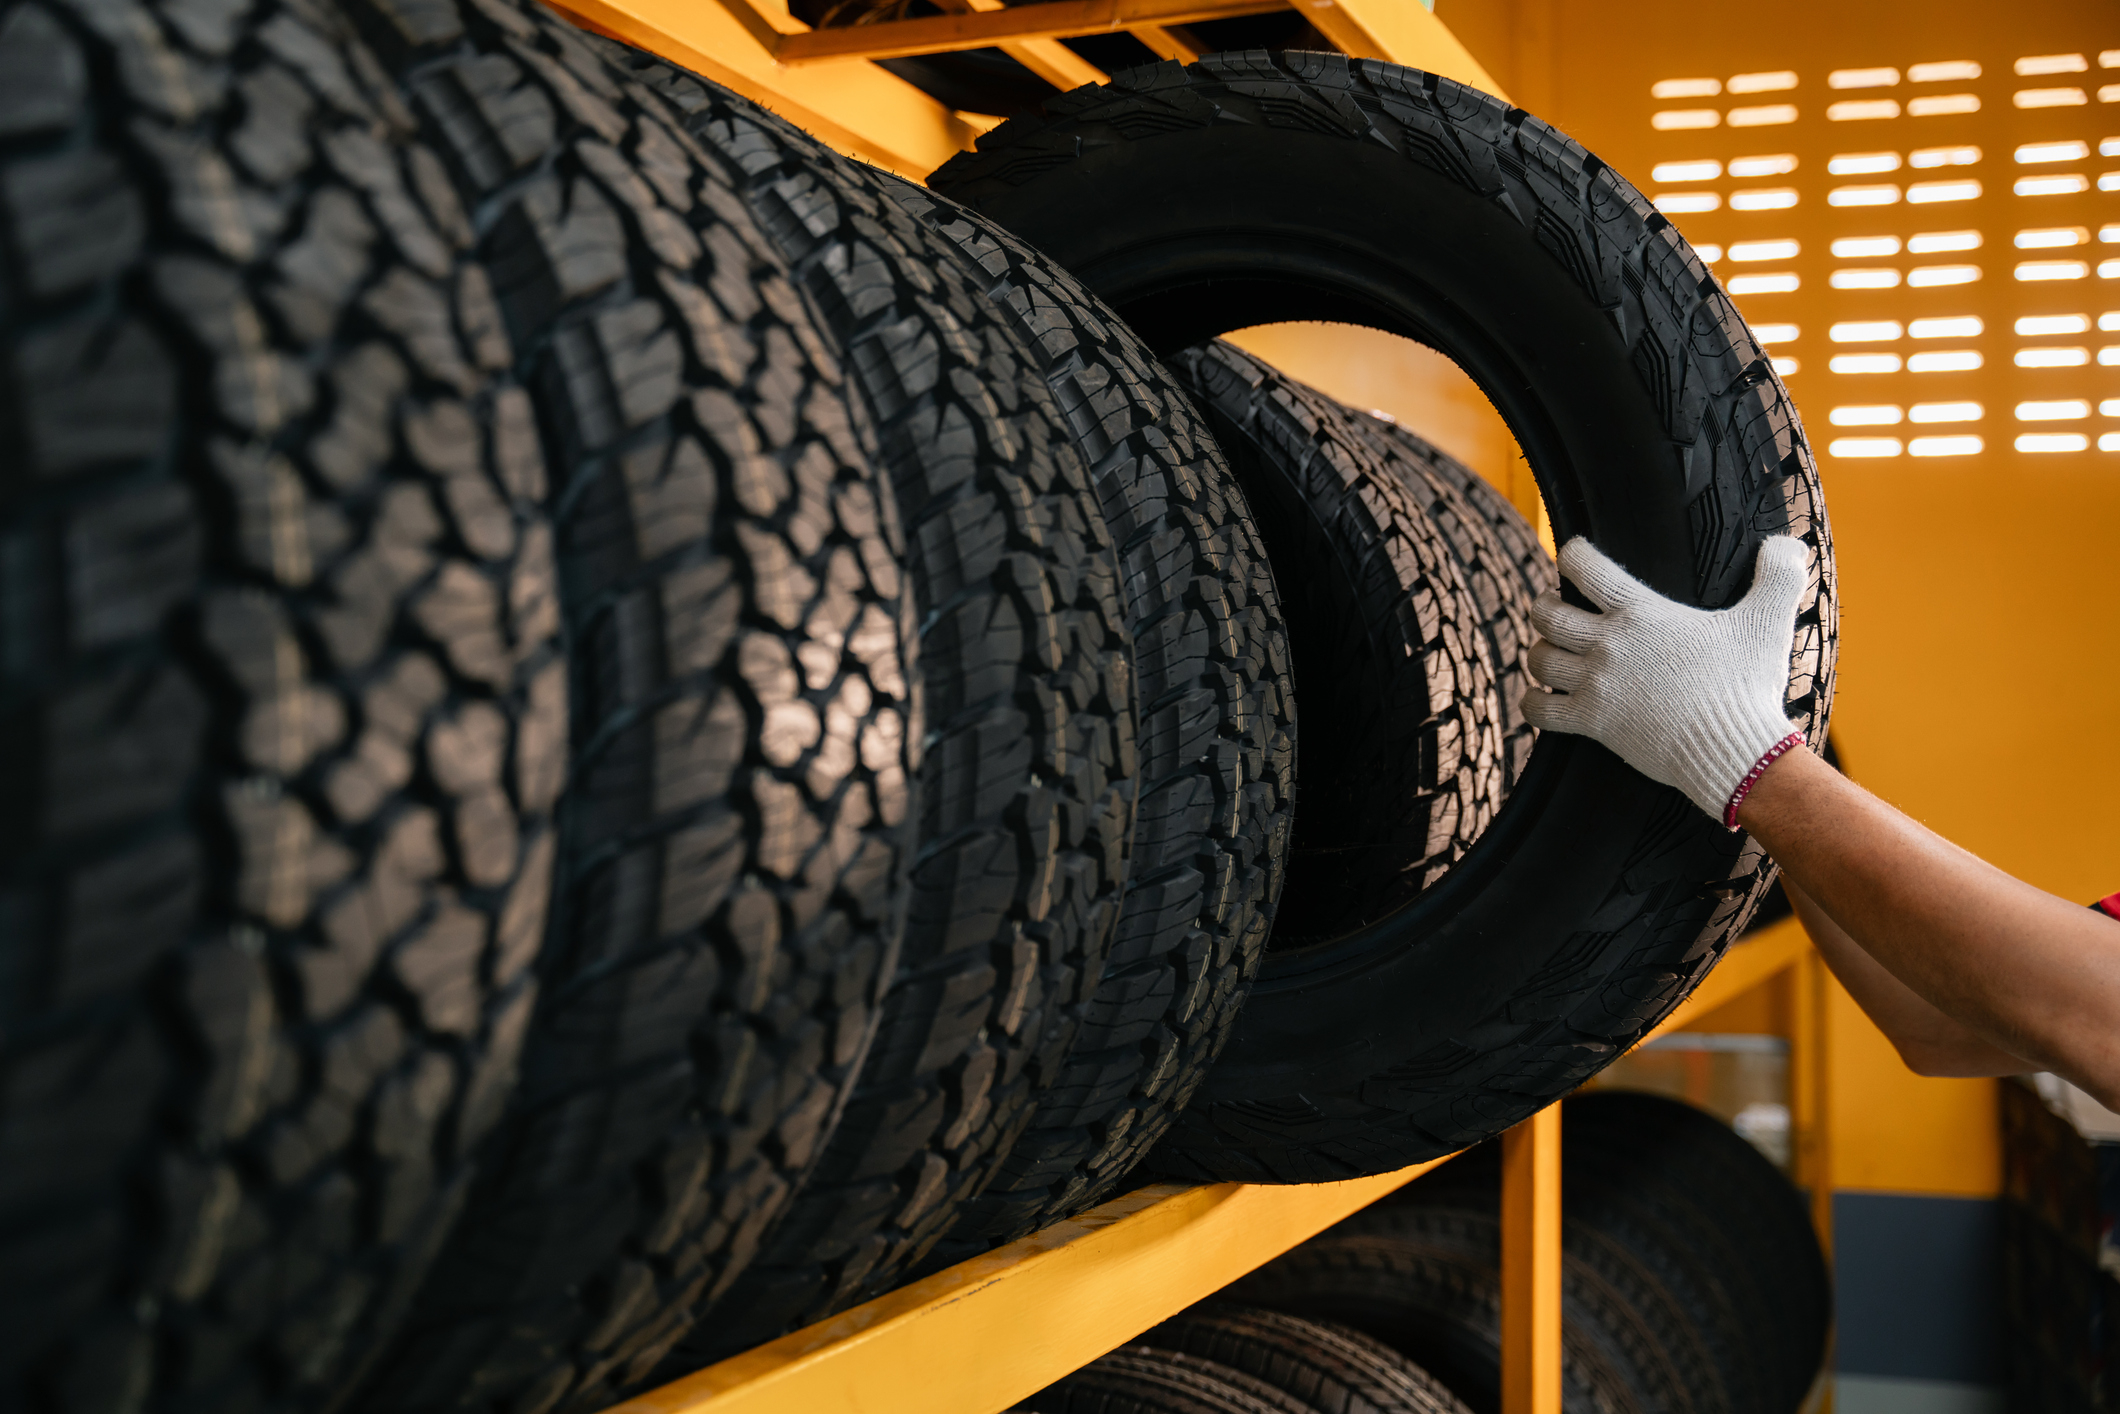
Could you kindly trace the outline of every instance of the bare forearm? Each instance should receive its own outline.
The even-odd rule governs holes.
[[[1802,924],[1837,979],[1896,1048],[1907,1065],[1919,1074],[1935,1076],[1995,1076],[2022,1073],[2037,1067],[1987,1041],[1913,991],[1866,952],[1786,875],[1782,883]]]
[[[1807,752],[1793,752],[1768,769],[1746,799],[1739,820],[1775,856],[1787,876],[1872,958],[1910,991],[1993,1049],[2066,1076],[2104,1100],[2120,1099],[2120,924],[2018,881],[1937,836],[1859,788]]]

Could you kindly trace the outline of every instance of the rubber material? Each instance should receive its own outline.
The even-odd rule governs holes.
[[[1316,1410],[1272,1384],[1228,1366],[1169,1350],[1132,1344],[1108,1354],[1031,1397],[1026,1406],[1040,1414],[1319,1414]]]
[[[467,221],[375,60],[333,10],[304,3],[14,3],[0,5],[0,680],[0,1294],[0,1407],[38,1411],[314,1408],[336,1394],[393,1327],[464,1200],[472,1150],[507,1100],[535,984],[525,970],[548,903],[551,805],[565,770],[565,691],[540,459],[486,272],[470,255]]]
[[[1428,1374],[1388,1346],[1350,1327],[1222,1301],[1209,1301],[1144,1333],[1136,1343],[1217,1362],[1272,1384],[1318,1414],[1467,1414],[1464,1404]]]
[[[685,111],[688,132],[740,171],[739,194],[788,261],[849,369],[851,383],[881,432],[882,467],[897,492],[920,626],[918,684],[926,714],[909,922],[875,1043],[844,1116],[804,1191],[745,1277],[669,1364],[676,1371],[757,1343],[896,1285],[988,1181],[1059,1068],[1109,950],[1127,866],[1137,772],[1131,654],[1114,550],[1087,471],[1033,353],[999,317],[949,246],[893,202],[882,179],[738,97],[656,66],[656,87]]]
[[[1489,638],[1480,629],[1481,612],[1453,553],[1411,493],[1404,472],[1370,431],[1375,421],[1278,372],[1231,345],[1218,342],[1173,358],[1172,369],[1197,398],[1259,518],[1285,595],[1299,701],[1309,704],[1312,743],[1302,762],[1303,795],[1289,851],[1289,879],[1270,947],[1285,951],[1328,942],[1403,907],[1449,872],[1492,820],[1506,788],[1500,704]],[[1201,1142],[1188,1118],[1158,1160],[1184,1173],[1179,1157]]]
[[[1060,1075],[1045,1091],[993,1184],[970,1207],[930,1262],[944,1264],[1025,1234],[1102,1201],[1171,1124],[1226,1041],[1261,958],[1279,897],[1293,803],[1296,756],[1294,692],[1280,604],[1256,525],[1218,446],[1186,396],[1124,326],[1062,271],[988,222],[911,184],[889,184],[902,206],[955,245],[1003,315],[1043,359],[1044,375],[1089,465],[1119,556],[1135,659],[1141,728],[1139,802],[1127,890],[1112,950]]]
[[[1664,1096],[1600,1090],[1570,1099],[1564,1107],[1564,1193],[1572,1187],[1581,1221],[1622,1237],[1635,1252],[1667,1273],[1660,1277],[1687,1311],[1720,1317],[1725,1383],[1762,1414],[1793,1414],[1806,1400],[1823,1361],[1832,1318],[1831,1278],[1802,1196],[1774,1164],[1716,1117]]]
[[[1476,1414],[1500,1414],[1500,1226],[1490,1198],[1371,1209],[1345,1221],[1226,1289],[1226,1297],[1312,1319],[1342,1323],[1378,1339],[1429,1373]],[[1633,1324],[1571,1252],[1563,1252],[1563,1409],[1569,1414],[1625,1414],[1665,1406],[1640,1403],[1641,1387],[1608,1336],[1612,1326]]]
[[[1551,126],[1450,80],[1372,61],[1289,52],[1216,55],[1189,68],[1160,64],[1048,101],[1042,117],[1008,122],[935,174],[930,183],[1051,254],[1166,356],[1226,330],[1283,319],[1343,319],[1413,336],[1451,356],[1496,402],[1537,474],[1557,539],[1583,533],[1662,593],[1712,608],[1742,595],[1762,536],[1794,533],[1818,551],[1790,665],[1789,712],[1821,741],[1834,677],[1835,575],[1814,462],[1785,391],[1718,283],[1639,192]],[[1375,1172],[1448,1153],[1508,1127],[1619,1054],[1681,1000],[1736,934],[1770,877],[1764,853],[1582,739],[1542,739],[1495,823],[1444,881],[1394,916],[1322,946],[1270,953],[1230,1045],[1194,1100],[1169,1168],[1182,1176],[1301,1181]]]
[[[1715,1117],[1660,1096],[1602,1090],[1567,1100],[1563,1108],[1564,1293],[1577,1382],[1587,1399],[1603,1391],[1625,1408],[1794,1414],[1808,1396],[1822,1360],[1831,1315],[1829,1278],[1800,1197],[1774,1165]],[[1307,1315],[1342,1319],[1390,1342],[1438,1375],[1477,1408],[1491,1406],[1499,1385],[1491,1317],[1465,1298],[1467,1280],[1484,1292],[1494,1284],[1499,1247],[1468,1267],[1467,1240],[1496,1241],[1500,1167],[1495,1144],[1468,1152],[1232,1288],[1230,1295]],[[1455,1265],[1453,1281],[1436,1277]]]
[[[1560,582],[1554,560],[1537,539],[1537,531],[1518,508],[1475,471],[1414,434],[1402,424],[1374,417],[1363,426],[1380,442],[1387,462],[1395,467],[1424,516],[1451,551],[1477,606],[1493,663],[1497,695],[1501,703],[1505,793],[1523,773],[1538,734],[1524,719],[1520,701],[1534,682],[1528,667],[1529,650],[1536,636],[1528,618],[1530,602]]]
[[[849,406],[843,370],[718,160],[691,142],[666,102],[541,6],[350,0],[388,63],[401,74],[477,228],[552,454],[562,600],[573,680],[573,771],[562,809],[555,924],[536,961],[544,990],[514,1111],[489,1146],[465,1219],[422,1291],[411,1322],[359,1401],[376,1410],[603,1408],[641,1380],[746,1263],[822,1148],[875,1027],[898,939],[909,815],[911,610],[901,591],[902,538],[875,470],[876,434]]]

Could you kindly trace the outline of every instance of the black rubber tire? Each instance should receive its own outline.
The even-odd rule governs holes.
[[[1454,81],[1378,62],[1286,52],[1215,55],[1189,68],[1160,64],[1048,101],[1041,118],[1011,120],[932,176],[931,184],[1048,252],[1166,356],[1227,330],[1283,319],[1339,319],[1413,336],[1453,357],[1496,403],[1534,467],[1559,540],[1583,533],[1661,592],[1713,608],[1747,589],[1761,537],[1793,533],[1818,552],[1791,659],[1789,711],[1821,743],[1836,656],[1835,577],[1815,464],[1787,395],[1722,289],[1670,225],[1633,187],[1551,126]],[[1505,808],[1464,861],[1406,910],[1324,946],[1270,953],[1231,1043],[1189,1110],[1186,1174],[1302,1181],[1376,1172],[1460,1149],[1532,1113],[1625,1049],[1684,997],[1736,934],[1772,876],[1764,852],[1583,738],[1542,738]]]
[[[747,1347],[897,1285],[985,1185],[1030,1116],[1035,1095],[1055,1081],[1110,946],[1126,873],[1136,772],[1132,658],[1114,549],[1088,473],[1034,354],[992,308],[952,247],[896,205],[883,179],[739,97],[634,56],[702,145],[740,170],[739,195],[789,261],[881,433],[882,467],[898,497],[920,627],[917,678],[926,718],[908,924],[876,1040],[842,1120],[802,1193],[745,1276],[669,1364],[677,1371]]]
[[[476,226],[553,457],[562,605],[572,671],[573,771],[562,807],[555,920],[535,963],[543,988],[515,1108],[482,1154],[482,1177],[402,1336],[359,1397],[373,1410],[603,1408],[645,1377],[748,1260],[822,1149],[874,1030],[897,948],[909,814],[911,605],[900,592],[904,548],[870,428],[787,269],[734,193],[734,171],[689,140],[666,101],[541,6],[345,0],[409,96]]]
[[[1302,763],[1302,795],[1289,848],[1288,881],[1269,948],[1285,952],[1332,940],[1408,905],[1462,859],[1501,805],[1507,785],[1501,735],[1504,717],[1480,609],[1452,551],[1413,496],[1402,459],[1389,457],[1371,418],[1279,373],[1231,345],[1217,342],[1176,356],[1171,369],[1197,399],[1259,519],[1284,592],[1298,700],[1309,705],[1312,741]],[[1220,1162],[1218,1134],[1195,1113],[1183,1118],[1156,1161],[1174,1175],[1208,1178]]]
[[[1351,1327],[1224,1301],[1210,1301],[1145,1332],[1135,1343],[1216,1362],[1271,1384],[1321,1414],[1469,1414],[1462,1402],[1418,1366],[1379,1341]]]
[[[1754,1389],[1764,1414],[1791,1414],[1803,1405],[1822,1364],[1833,1317],[1831,1275],[1801,1194],[1771,1161],[1716,1117],[1664,1096],[1598,1090],[1566,1101],[1563,1111],[1564,1203],[1572,1185],[1581,1220],[1617,1234],[1630,1229],[1644,1236],[1626,1239],[1639,1254],[1685,1274],[1664,1279],[1689,1307],[1698,1311],[1727,1310],[1736,1345],[1732,1382]]]
[[[1226,1042],[1263,953],[1278,901],[1294,797],[1296,738],[1294,692],[1280,605],[1257,526],[1218,446],[1186,396],[1120,321],[1062,271],[990,223],[909,183],[890,184],[899,203],[956,247],[997,308],[1043,359],[1044,375],[1088,464],[1119,555],[1134,657],[1141,727],[1138,803],[1127,890],[1111,952],[1059,1077],[1045,1090],[993,1183],[970,1206],[930,1262],[950,1261],[1027,1233],[1104,1200],[1172,1123]]]
[[[1829,1277],[1800,1195],[1774,1165],[1716,1117],[1662,1096],[1600,1090],[1563,1102],[1562,1191],[1568,1261],[1622,1291],[1668,1351],[1658,1360],[1692,1369],[1682,1380],[1690,1407],[1726,1408],[1737,1414],[1791,1414],[1803,1404],[1818,1371],[1831,1318]],[[1379,1209],[1440,1207],[1494,1211],[1500,1182],[1498,1146],[1481,1146],[1384,1200]]]
[[[0,6],[0,693],[0,1406],[11,1410],[308,1409],[329,1401],[389,1333],[465,1199],[471,1152],[507,1100],[536,984],[526,971],[549,901],[550,809],[565,771],[565,692],[541,458],[467,222],[373,57],[329,6],[13,1]]]
[[[1444,1386],[1476,1414],[1500,1414],[1500,1228],[1492,1202],[1457,1194],[1460,1201],[1375,1208],[1354,1216],[1225,1289],[1226,1299],[1353,1327],[1394,1349]],[[1639,1403],[1639,1384],[1608,1338],[1614,1312],[1601,1304],[1602,1284],[1587,1281],[1575,1253],[1563,1253],[1563,1409],[1569,1414],[1629,1414],[1661,1406]]]
[[[1322,1414],[1317,1410],[1274,1385],[1234,1368],[1163,1348],[1131,1344],[1102,1357],[1032,1396],[1025,1406],[1042,1414]]]
[[[1385,460],[1397,469],[1423,514],[1452,552],[1477,606],[1490,651],[1501,710],[1505,795],[1528,764],[1538,732],[1524,719],[1521,704],[1525,692],[1533,686],[1527,659],[1536,634],[1529,622],[1529,607],[1539,594],[1559,585],[1556,562],[1539,542],[1536,530],[1515,505],[1477,473],[1396,422],[1373,417],[1364,425],[1383,445]]]

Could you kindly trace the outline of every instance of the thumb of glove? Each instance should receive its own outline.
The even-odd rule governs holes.
[[[1760,543],[1755,562],[1755,580],[1742,602],[1745,609],[1765,622],[1791,624],[1809,586],[1811,551],[1802,541],[1790,536],[1775,536]]]

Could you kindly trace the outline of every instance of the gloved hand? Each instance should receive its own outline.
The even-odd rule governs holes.
[[[1752,588],[1738,604],[1720,611],[1678,604],[1646,586],[1580,536],[1569,541],[1558,554],[1560,570],[1602,613],[1579,610],[1550,589],[1535,601],[1530,617],[1541,636],[1528,657],[1531,673],[1555,693],[1530,690],[1523,699],[1524,716],[1539,729],[1592,736],[1649,778],[1675,787],[1732,830],[1738,801],[1768,763],[1804,739],[1784,710],[1796,612],[1807,587],[1810,551],[1801,541],[1786,536],[1767,539],[1759,546]]]

